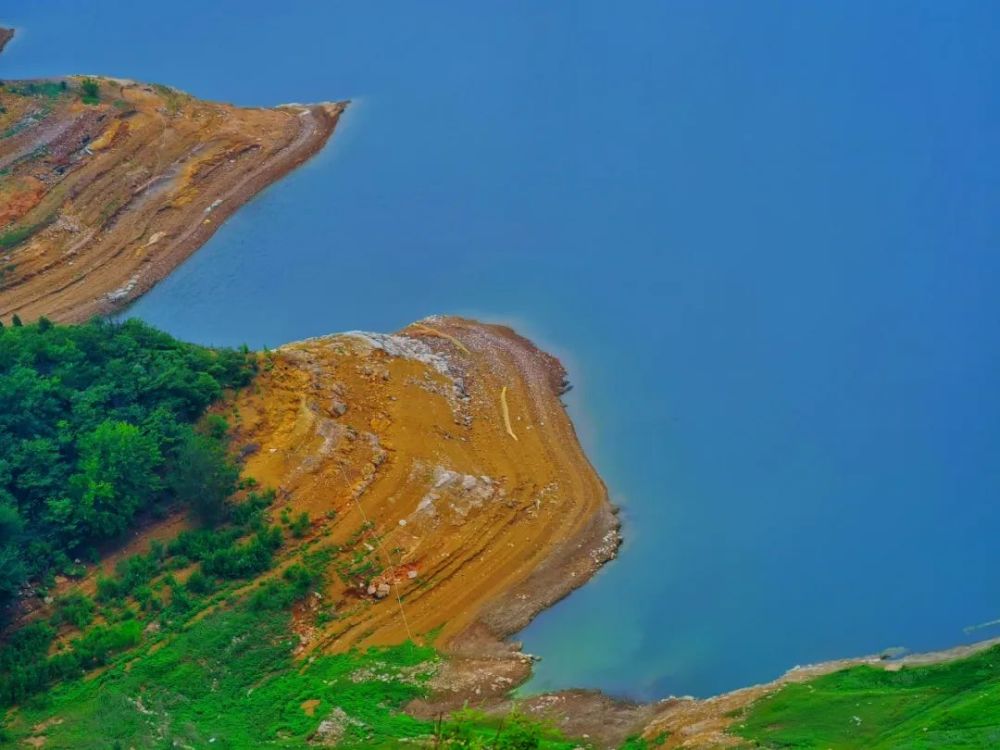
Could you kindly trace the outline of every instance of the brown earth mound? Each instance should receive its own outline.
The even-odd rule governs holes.
[[[559,397],[566,376],[560,364],[509,329],[455,318],[436,318],[416,324],[395,335],[351,333],[294,343],[268,354],[255,388],[239,395],[233,407],[238,417],[237,437],[247,457],[246,473],[277,489],[292,515],[307,511],[313,520],[309,536],[319,546],[357,549],[372,565],[359,571],[342,570],[324,596],[344,603],[345,612],[328,630],[303,632],[303,648],[337,651],[360,645],[398,643],[406,637],[436,631],[439,645],[454,648],[484,633],[501,638],[523,627],[533,615],[584,582],[618,547],[617,523],[604,486],[582,452]]]

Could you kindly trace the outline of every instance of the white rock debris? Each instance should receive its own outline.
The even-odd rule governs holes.
[[[444,356],[434,352],[427,343],[419,339],[397,334],[386,334],[358,331],[350,331],[341,335],[352,337],[363,341],[373,349],[381,350],[391,356],[409,359],[421,362],[434,368],[439,373],[448,377],[453,377],[448,361]]]

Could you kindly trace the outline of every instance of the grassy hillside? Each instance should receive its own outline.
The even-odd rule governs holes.
[[[895,672],[863,665],[806,682],[790,685],[751,706],[746,716],[738,720],[732,731],[751,741],[750,747],[779,748],[828,748],[832,750],[914,750],[1000,747],[1000,647],[994,647],[971,657],[947,663],[920,667],[904,667]]]
[[[97,615],[72,622],[57,616],[22,630],[0,652],[0,662],[7,670],[17,654],[35,656],[28,669],[38,671],[80,653],[86,661],[71,672],[53,674],[47,689],[24,696],[8,714],[3,738],[13,743],[44,737],[46,749],[211,747],[237,750],[266,747],[301,748],[319,745],[352,748],[393,748],[404,742],[451,748],[564,749],[577,746],[562,739],[558,733],[515,716],[501,722],[468,712],[434,723],[415,720],[399,710],[406,702],[423,694],[441,659],[432,646],[412,644],[298,660],[291,616],[297,602],[310,596],[329,559],[306,553],[282,574],[246,587],[218,573],[203,573],[206,562],[248,547],[234,538],[263,523],[263,507],[259,502],[252,518],[233,535],[220,530],[208,544],[204,533],[195,532],[125,563],[98,597]],[[201,547],[215,550],[204,554],[195,574],[185,553]],[[50,639],[59,630],[63,638]]]

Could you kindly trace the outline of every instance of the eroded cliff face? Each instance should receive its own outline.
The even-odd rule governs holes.
[[[0,319],[16,313],[26,321],[45,315],[56,321],[74,322],[110,312],[141,296],[209,238],[224,220],[245,201],[319,150],[329,137],[346,103],[255,109],[201,101],[169,87],[117,79],[72,77],[45,81],[6,81],[0,89]]]

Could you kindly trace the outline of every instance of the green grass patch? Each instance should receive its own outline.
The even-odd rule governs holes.
[[[153,748],[182,746],[222,748],[303,747],[324,720],[332,717],[344,747],[372,747],[389,740],[428,734],[429,726],[398,711],[404,703],[421,694],[437,657],[432,649],[409,644],[318,658],[303,669],[294,661],[293,649],[296,644],[287,612],[262,612],[241,607],[213,613],[174,637],[163,638],[161,647],[127,663],[123,660],[94,679],[61,686],[22,707],[9,727],[13,737],[27,736],[32,726],[55,716],[63,721],[47,730],[46,748],[140,747]],[[311,717],[301,706],[305,701],[314,701]]]
[[[94,105],[100,102],[100,88],[97,80],[90,78],[84,78],[80,84],[80,98],[83,103],[90,105]]]
[[[39,222],[21,227],[16,228],[0,233],[0,251],[4,251],[12,249],[22,243],[47,226],[54,220],[54,215]]]
[[[755,703],[731,731],[753,742],[753,747],[778,748],[829,748],[833,750],[920,750],[934,748],[981,748],[1000,747],[1000,646],[965,659],[937,665],[903,668],[895,672],[862,665],[804,683],[788,685],[773,695]]]
[[[428,680],[436,672],[440,658],[433,645],[403,644],[298,660],[294,650],[299,645],[288,610],[318,587],[333,554],[329,549],[305,553],[279,576],[261,583],[233,604],[211,592],[223,582],[197,570],[183,587],[173,578],[171,549],[208,560],[221,549],[240,549],[239,538],[224,530],[186,532],[169,545],[154,544],[149,553],[124,560],[101,588],[114,592],[99,613],[106,624],[90,626],[81,636],[52,651],[57,626],[68,624],[85,629],[95,616],[94,603],[74,594],[58,600],[54,617],[16,631],[0,653],[0,671],[7,701],[20,704],[8,713],[1,739],[15,743],[38,734],[33,728],[43,724],[46,749],[119,748],[306,748],[318,745],[352,749],[398,748],[405,743],[451,750],[569,750],[577,746],[555,729],[519,716],[495,717],[464,711],[436,723],[415,719],[401,710],[406,703],[426,693]]]
[[[669,737],[669,733],[665,732],[661,732],[653,738],[648,740],[640,736],[634,736],[627,738],[619,750],[653,750],[663,745]]]
[[[85,748],[221,748],[225,750],[256,750],[260,748],[308,748],[324,740],[350,750],[427,746],[463,750],[502,748],[506,750],[569,750],[580,745],[566,740],[558,731],[516,715],[500,718],[464,711],[439,724],[418,720],[402,712],[404,704],[424,693],[440,658],[432,647],[405,644],[296,661],[292,652],[297,643],[287,612],[260,611],[241,605],[232,609],[216,611],[178,634],[161,636],[156,647],[121,659],[93,679],[64,684],[27,703],[9,717],[8,738],[15,742],[35,734],[31,728],[46,721],[46,750],[75,750]]]

